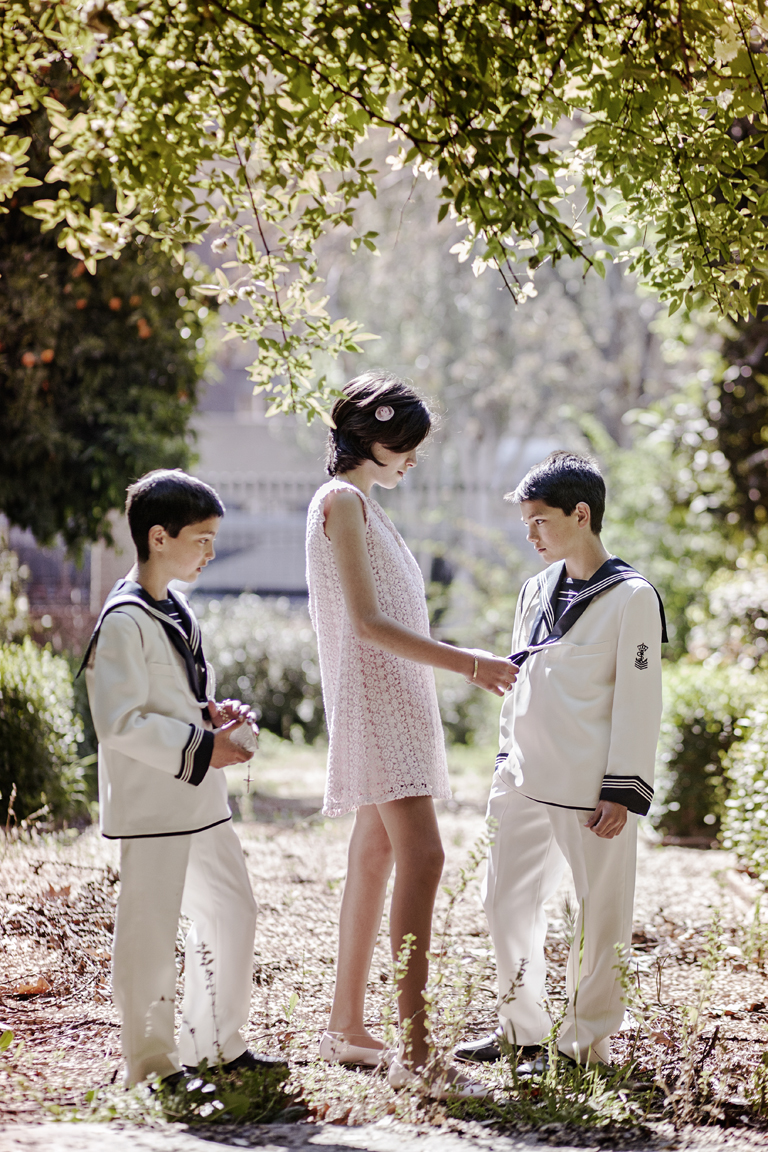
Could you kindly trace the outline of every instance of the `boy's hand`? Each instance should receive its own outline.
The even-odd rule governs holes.
[[[208,710],[215,728],[219,728],[231,720],[242,718],[254,727],[256,726],[256,717],[249,707],[238,700],[228,699],[220,703],[208,699]]]
[[[605,800],[601,800],[594,811],[585,824],[585,827],[590,829],[602,838],[613,838],[621,832],[627,821],[627,807],[617,803]]]
[[[214,768],[221,768],[244,762],[251,759],[252,753],[241,745],[234,742],[231,737],[246,721],[246,717],[237,717],[230,720],[217,729],[214,738],[213,751],[209,765]]]

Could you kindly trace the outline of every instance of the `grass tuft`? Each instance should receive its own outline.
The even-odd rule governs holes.
[[[285,1112],[290,1111],[294,1119],[307,1110],[285,1086],[290,1074],[286,1068],[274,1067],[226,1072],[220,1067],[208,1067],[207,1061],[203,1061],[194,1077],[181,1080],[175,1087],[158,1086],[157,1095],[163,1114],[167,1120],[187,1124],[230,1122],[248,1124],[272,1122],[279,1118],[285,1119]]]

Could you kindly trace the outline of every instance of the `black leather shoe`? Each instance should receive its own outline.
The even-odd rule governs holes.
[[[542,1049],[540,1045],[524,1045],[515,1049],[510,1045],[506,1045],[502,1034],[498,1031],[490,1035],[456,1048],[454,1052],[455,1058],[469,1062],[478,1063],[495,1063],[502,1057],[502,1043],[510,1051],[514,1050],[517,1058],[525,1060],[534,1060],[541,1055]]]
[[[168,1092],[173,1093],[183,1082],[189,1078],[186,1070],[181,1070],[161,1078],[159,1082],[150,1085],[150,1092],[154,1094],[159,1093]]]
[[[500,1046],[501,1034],[496,1032],[463,1045],[458,1046],[453,1052],[456,1059],[474,1063],[494,1063],[500,1060],[502,1054]]]
[[[245,1070],[250,1071],[261,1070],[269,1068],[282,1069],[288,1070],[288,1063],[284,1059],[264,1054],[260,1054],[247,1050],[238,1057],[222,1065],[221,1070],[226,1073]],[[198,1066],[189,1066],[185,1065],[184,1069],[187,1074],[194,1074],[198,1072]],[[215,1070],[216,1065],[209,1065],[209,1071]]]
[[[288,1069],[288,1063],[285,1059],[264,1054],[255,1053],[250,1050],[246,1050],[237,1058],[223,1065],[223,1071],[227,1073],[238,1071],[252,1071],[268,1069]]]

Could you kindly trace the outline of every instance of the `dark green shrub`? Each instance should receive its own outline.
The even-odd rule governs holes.
[[[738,723],[742,739],[732,745],[724,764],[729,783],[729,795],[725,805],[722,836],[724,848],[732,848],[747,866],[764,884],[768,885],[768,714],[766,710],[768,699],[767,693],[761,707],[755,707]]]
[[[667,836],[715,838],[720,828],[728,792],[728,783],[724,775],[723,758],[745,732],[739,722],[759,695],[766,691],[766,681],[732,664],[712,667],[682,663],[667,667],[664,678],[664,707],[658,756],[657,796],[651,815],[657,829]]]
[[[764,884],[768,884],[768,715],[765,708],[768,698],[767,692],[763,708],[755,708],[739,723],[743,738],[733,743],[724,761],[729,787],[729,795],[725,802],[722,837],[724,847],[735,850],[739,857]]]
[[[66,660],[38,647],[27,636],[21,644],[0,645],[0,815],[4,824],[14,784],[16,792],[13,808],[18,822],[47,805],[51,818],[60,819],[85,813],[82,773],[78,760],[78,739],[83,734],[80,722],[73,712],[73,691],[72,676]]]
[[[253,593],[210,600],[196,599],[194,606],[200,620],[205,653],[217,674],[217,698],[237,697],[253,707],[261,726],[283,738],[297,738],[311,744],[325,729],[316,639],[310,623],[306,604],[293,604],[286,598],[261,598]]]

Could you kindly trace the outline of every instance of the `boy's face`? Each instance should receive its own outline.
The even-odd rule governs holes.
[[[177,537],[172,537],[162,526],[155,526],[149,531],[150,562],[160,563],[167,580],[176,579],[190,584],[195,581],[209,561],[215,557],[214,542],[221,523],[221,517],[215,516],[208,519],[183,527]]]
[[[590,532],[590,509],[585,503],[579,503],[573,513],[569,516],[561,509],[550,506],[541,500],[521,501],[520,507],[522,519],[528,530],[528,540],[533,544],[541,558],[549,564],[566,559],[573,554],[583,539],[584,531]]]

